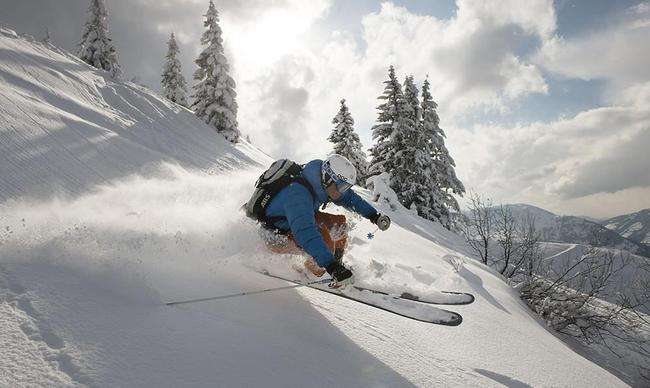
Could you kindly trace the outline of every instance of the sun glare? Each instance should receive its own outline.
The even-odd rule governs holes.
[[[308,24],[303,21],[299,14],[289,12],[285,10],[276,10],[269,10],[253,23],[245,28],[239,39],[241,44],[236,46],[241,50],[239,54],[246,55],[247,62],[264,66],[272,63],[299,46],[302,36],[306,31]]]

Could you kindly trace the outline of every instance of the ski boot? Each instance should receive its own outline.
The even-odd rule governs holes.
[[[333,281],[329,286],[331,288],[340,288],[345,287],[354,283],[354,274],[339,261],[335,260],[325,268],[331,277],[332,275]]]

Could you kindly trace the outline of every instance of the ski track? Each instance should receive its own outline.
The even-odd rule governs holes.
[[[565,249],[548,257],[546,257],[542,260],[549,261],[556,258],[561,256],[577,248],[577,244],[561,244],[564,245],[569,245]]]

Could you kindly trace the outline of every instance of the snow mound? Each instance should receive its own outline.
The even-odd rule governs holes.
[[[390,175],[385,172],[381,174],[369,177],[366,183],[367,187],[372,191],[372,200],[375,202],[387,205],[393,210],[401,209],[405,209],[399,201],[397,195],[390,187]]]
[[[0,209],[0,386],[315,386],[624,386],[620,380],[577,354],[546,330],[497,274],[467,257],[464,243],[453,233],[385,202],[376,205],[394,220],[392,228],[369,241],[365,235],[375,227],[350,213],[351,241],[346,261],[356,270],[360,283],[393,292],[405,289],[424,294],[446,289],[475,293],[476,303],[453,308],[465,317],[460,327],[437,326],[414,321],[310,289],[299,289],[171,307],[162,302],[285,285],[253,271],[264,267],[288,273],[302,258],[270,255],[263,246],[256,225],[245,219],[239,210],[267,158],[246,142],[234,147],[188,112],[135,85],[112,81],[69,54],[4,29],[0,31],[0,122]],[[359,190],[367,199],[372,197],[369,191]]]

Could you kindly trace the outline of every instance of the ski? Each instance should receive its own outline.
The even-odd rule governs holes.
[[[360,291],[366,291],[377,294],[389,296],[398,299],[404,299],[426,304],[445,305],[465,305],[473,303],[475,299],[474,295],[467,293],[447,291],[437,291],[435,296],[429,296],[423,297],[412,294],[408,292],[404,292],[400,294],[393,294],[365,287],[353,286],[356,289]]]
[[[422,322],[441,325],[452,326],[459,326],[462,322],[462,316],[455,312],[439,308],[430,304],[422,303],[409,299],[396,298],[389,294],[373,292],[369,290],[359,289],[352,287],[341,289],[332,288],[324,283],[305,284],[305,287],[321,291],[346,299],[350,300],[394,314],[407,318]],[[260,272],[263,274],[270,277],[296,284],[304,284],[297,281],[286,278],[266,272]]]

